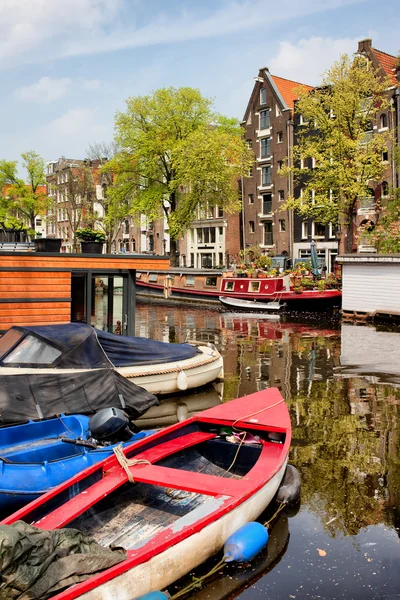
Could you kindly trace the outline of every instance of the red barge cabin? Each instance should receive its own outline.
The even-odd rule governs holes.
[[[137,273],[136,283],[139,297],[147,296],[157,298],[162,294],[171,299],[203,300],[213,302],[219,302],[218,298],[221,296],[231,298],[267,302],[271,301],[285,303],[292,309],[298,308],[302,310],[307,310],[309,306],[314,307],[332,305],[341,305],[341,290],[335,289],[318,290],[312,289],[305,289],[299,293],[295,291],[289,275],[278,277],[259,277],[255,278],[232,276],[225,272],[213,270],[171,269],[168,273],[161,271],[142,271]]]

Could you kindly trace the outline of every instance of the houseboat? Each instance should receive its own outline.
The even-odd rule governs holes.
[[[256,277],[243,276],[239,273],[214,270],[196,270],[189,269],[172,269],[167,272],[154,270],[137,272],[136,279],[137,293],[138,297],[156,298],[162,296],[170,300],[205,301],[211,303],[220,304],[219,298],[223,297],[264,302],[279,302],[283,304],[290,310],[314,310],[319,307],[338,306],[341,302],[341,290],[321,286],[316,290],[311,287],[303,288],[292,276],[288,275],[271,277],[266,274],[260,274]]]

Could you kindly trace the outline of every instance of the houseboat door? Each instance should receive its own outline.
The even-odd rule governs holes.
[[[73,273],[71,289],[71,321],[84,322],[104,331],[121,335],[132,333],[128,329],[129,320],[128,309],[128,275],[99,274],[91,273],[89,277],[85,274]],[[130,315],[131,320],[135,317]]]

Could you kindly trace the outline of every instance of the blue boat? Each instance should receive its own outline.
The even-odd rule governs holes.
[[[91,418],[83,415],[62,415],[58,417],[40,421],[29,421],[24,424],[0,428],[0,512],[1,516],[26,504],[86,468],[99,462],[113,453],[113,448],[120,443],[124,446],[152,434],[154,430],[142,431],[133,433],[127,416],[121,409],[109,408],[99,412]]]

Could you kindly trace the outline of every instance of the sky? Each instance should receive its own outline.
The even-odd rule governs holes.
[[[47,162],[62,157],[85,158],[90,142],[110,142],[113,138],[114,118],[117,111],[124,111],[127,97],[149,94],[158,88],[188,86],[198,88],[204,96],[214,99],[215,110],[225,115],[242,119],[259,69],[267,66],[272,74],[311,85],[320,84],[323,73],[344,53],[354,54],[359,40],[371,37],[374,48],[397,56],[400,49],[400,13],[397,0],[388,0],[383,4],[373,0],[40,0],[0,0],[0,84],[2,103],[0,114],[0,159],[18,160],[22,152],[35,149]]]

